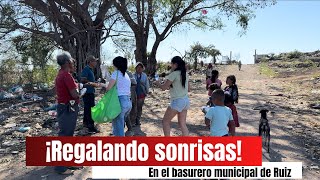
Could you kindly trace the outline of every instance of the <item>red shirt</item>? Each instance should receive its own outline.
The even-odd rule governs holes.
[[[55,80],[55,86],[57,97],[58,104],[59,103],[67,103],[71,100],[76,100],[77,103],[79,103],[79,99],[75,99],[71,96],[70,91],[74,89],[77,89],[77,85],[74,80],[74,79],[70,73],[64,70],[60,69],[57,76]]]

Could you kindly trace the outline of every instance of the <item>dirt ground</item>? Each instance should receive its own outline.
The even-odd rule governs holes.
[[[256,136],[258,132],[259,112],[253,108],[260,106],[267,106],[275,112],[273,116],[269,113],[269,120],[271,128],[271,147],[269,154],[263,148],[263,161],[270,162],[303,162],[303,179],[317,180],[320,176],[320,137],[320,122],[319,116],[320,110],[309,108],[309,101],[314,100],[315,94],[319,93],[319,82],[315,83],[309,79],[312,78],[314,72],[319,72],[319,69],[304,73],[305,75],[301,76],[295,75],[280,76],[277,78],[271,78],[259,73],[259,65],[243,65],[242,71],[238,71],[237,66],[223,66],[219,67],[220,77],[225,87],[225,80],[227,75],[234,74],[237,78],[240,96],[237,106],[240,120],[240,127],[236,129],[237,136]],[[18,154],[8,156],[0,155],[0,179],[65,179],[90,179],[91,175],[91,168],[87,167],[82,170],[75,171],[75,174],[71,176],[64,176],[55,174],[52,167],[25,167],[25,150],[23,147]],[[142,119],[142,125],[139,127],[135,127],[135,136],[163,136],[161,121],[169,101],[169,96],[168,92],[162,92],[155,88],[152,95],[147,99]],[[204,124],[204,116],[200,108],[207,102],[207,94],[203,83],[204,75],[193,75],[191,78],[192,89],[190,94],[191,104],[187,119],[189,131],[191,136],[205,136],[209,135],[209,131]],[[101,126],[102,133],[97,134],[94,136],[109,136],[111,129],[111,124],[105,124]],[[172,136],[179,136],[180,132],[176,118],[172,123]],[[81,135],[81,125],[79,125],[77,131],[76,135]],[[81,115],[77,124],[81,124],[82,120]]]

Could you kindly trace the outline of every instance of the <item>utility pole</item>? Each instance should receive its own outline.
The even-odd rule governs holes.
[[[256,63],[257,59],[257,53],[255,48],[254,62],[256,65],[257,61]]]

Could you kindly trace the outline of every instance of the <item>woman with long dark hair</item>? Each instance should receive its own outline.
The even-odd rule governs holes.
[[[189,133],[188,129],[186,125],[187,110],[188,110],[190,106],[190,102],[188,97],[189,87],[189,78],[186,71],[186,65],[185,60],[184,62],[180,56],[174,56],[171,61],[171,73],[165,78],[167,79],[163,85],[158,81],[155,83],[163,90],[169,89],[170,93],[170,98],[171,102],[169,107],[167,109],[163,118],[163,130],[165,136],[170,136],[171,120],[178,114],[178,122],[182,132],[182,136],[187,136]]]
[[[127,73],[126,74],[127,68],[127,59],[120,56],[119,56],[113,59],[113,66],[115,67],[115,71],[112,74],[106,91],[110,90],[116,83],[117,87],[118,95],[121,107],[121,112],[118,117],[117,117],[112,121],[113,135],[116,136],[125,136],[124,129],[125,119],[129,114],[132,107],[132,103],[130,99],[130,91],[131,81]]]

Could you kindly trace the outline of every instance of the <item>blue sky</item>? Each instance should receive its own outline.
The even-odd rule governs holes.
[[[249,27],[246,34],[240,37],[238,33],[240,29],[233,20],[225,22],[226,26],[223,30],[211,31],[203,31],[194,29],[187,31],[181,31],[173,33],[165,40],[161,43],[157,53],[157,59],[163,61],[168,61],[174,56],[180,54],[171,47],[174,47],[183,54],[185,50],[188,50],[190,46],[196,42],[206,45],[212,44],[225,55],[229,56],[231,50],[233,55],[238,55],[243,64],[249,64],[253,63],[253,56],[255,48],[258,54],[272,53],[289,52],[295,50],[306,52],[320,49],[320,26],[319,22],[320,14],[320,1],[284,1],[279,0],[276,5],[262,9],[258,9],[256,12],[256,17],[249,22]],[[111,58],[117,55],[113,46],[110,42],[103,44],[103,53],[107,54],[106,58]]]

